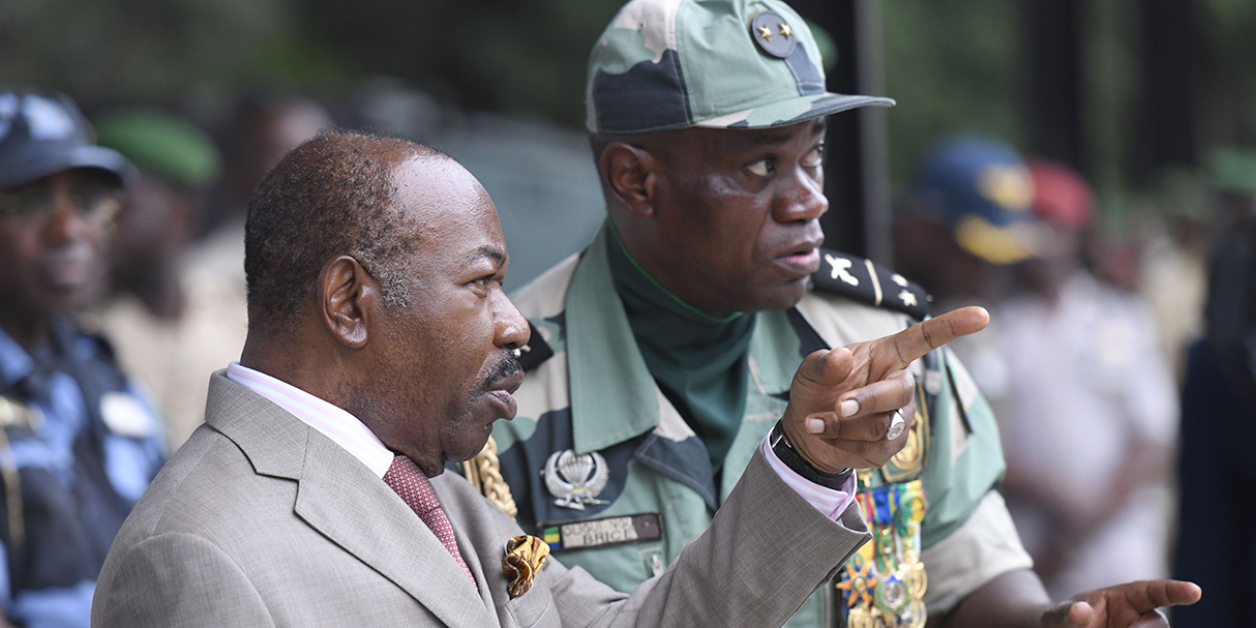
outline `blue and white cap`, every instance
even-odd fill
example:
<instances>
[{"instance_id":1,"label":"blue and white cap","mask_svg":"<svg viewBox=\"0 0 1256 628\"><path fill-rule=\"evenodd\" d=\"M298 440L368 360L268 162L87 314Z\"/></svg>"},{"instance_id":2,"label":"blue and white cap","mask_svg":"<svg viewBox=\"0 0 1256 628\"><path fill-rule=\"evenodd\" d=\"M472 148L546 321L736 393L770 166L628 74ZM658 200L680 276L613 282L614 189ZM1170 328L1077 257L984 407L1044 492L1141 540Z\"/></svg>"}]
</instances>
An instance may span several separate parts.
<instances>
[{"instance_id":1,"label":"blue and white cap","mask_svg":"<svg viewBox=\"0 0 1256 628\"><path fill-rule=\"evenodd\" d=\"M125 183L133 176L134 168L122 155L113 150L95 145L91 128L74 103L64 95L0 87L0 189L13 188L61 171L74 168L91 168L106 171Z\"/></svg>"}]
</instances>

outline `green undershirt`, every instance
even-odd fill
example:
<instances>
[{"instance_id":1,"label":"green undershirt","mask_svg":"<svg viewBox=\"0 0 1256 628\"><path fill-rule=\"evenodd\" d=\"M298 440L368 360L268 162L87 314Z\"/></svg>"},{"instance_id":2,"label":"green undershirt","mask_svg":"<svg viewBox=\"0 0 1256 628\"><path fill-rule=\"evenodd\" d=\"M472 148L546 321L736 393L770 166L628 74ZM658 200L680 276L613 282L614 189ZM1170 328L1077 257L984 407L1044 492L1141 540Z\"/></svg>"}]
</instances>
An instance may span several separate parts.
<instances>
[{"instance_id":1,"label":"green undershirt","mask_svg":"<svg viewBox=\"0 0 1256 628\"><path fill-rule=\"evenodd\" d=\"M640 268L624 246L613 224L608 221L608 260L615 287L623 302L633 334L649 371L665 394L708 449L713 474L718 473L742 422L749 383L747 356L756 316L743 313L718 318L684 302L660 285Z\"/></svg>"}]
</instances>

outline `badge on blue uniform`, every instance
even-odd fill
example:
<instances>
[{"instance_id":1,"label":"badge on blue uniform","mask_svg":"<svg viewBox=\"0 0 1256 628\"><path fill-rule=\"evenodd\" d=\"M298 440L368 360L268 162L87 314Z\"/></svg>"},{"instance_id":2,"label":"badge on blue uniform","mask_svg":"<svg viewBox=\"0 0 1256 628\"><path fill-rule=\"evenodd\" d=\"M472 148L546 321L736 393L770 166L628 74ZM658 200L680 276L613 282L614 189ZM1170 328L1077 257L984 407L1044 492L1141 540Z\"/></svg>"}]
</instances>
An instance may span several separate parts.
<instances>
[{"instance_id":1,"label":"badge on blue uniform","mask_svg":"<svg viewBox=\"0 0 1256 628\"><path fill-rule=\"evenodd\" d=\"M149 412L138 399L128 393L117 391L108 391L103 394L100 403L100 415L110 430L116 434L136 438L145 438L152 434L154 427L152 418Z\"/></svg>"},{"instance_id":2,"label":"badge on blue uniform","mask_svg":"<svg viewBox=\"0 0 1256 628\"><path fill-rule=\"evenodd\" d=\"M37 432L42 425L44 418L42 413L37 406L0 396L0 426L5 428L14 427L23 427Z\"/></svg>"}]
</instances>

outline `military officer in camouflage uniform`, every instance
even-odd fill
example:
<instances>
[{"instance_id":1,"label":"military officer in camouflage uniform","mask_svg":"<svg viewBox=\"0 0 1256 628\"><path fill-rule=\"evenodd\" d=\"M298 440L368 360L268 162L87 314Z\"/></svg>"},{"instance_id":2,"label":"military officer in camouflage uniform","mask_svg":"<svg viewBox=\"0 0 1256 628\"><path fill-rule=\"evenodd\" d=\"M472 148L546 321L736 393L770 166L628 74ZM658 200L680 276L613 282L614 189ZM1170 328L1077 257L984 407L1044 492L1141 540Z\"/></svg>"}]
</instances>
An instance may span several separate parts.
<instances>
[{"instance_id":1,"label":"military officer in camouflage uniform","mask_svg":"<svg viewBox=\"0 0 1256 628\"><path fill-rule=\"evenodd\" d=\"M857 107L893 105L890 99L827 93L815 40L798 14L776 0L635 0L624 7L593 47L587 85L588 126L610 216L587 250L548 271L513 297L534 328L521 357L529 373L517 395L518 418L495 426L496 449L520 522L545 539L565 564L580 566L625 592L663 569L706 526L760 444L782 417L796 370L810 352L892 334L927 316L927 297L919 286L868 261L819 248L823 238L817 219L829 206L821 191L825 116ZM1033 572L996 487L1004 470L994 417L962 366L945 351L936 351L914 364L918 393L905 447L881 468L858 470L859 501L875 533L872 541L800 609L788 626L924 626L928 617L964 625L1063 625L1071 611L1075 621L1163 622L1155 606L1193 601L1199 590L1189 583L1143 583L1092 593L1083 604L1051 606ZM509 507L488 465L476 463L468 475ZM837 417L861 416L871 410L846 401L833 406ZM849 442L854 467L861 443Z\"/></svg>"}]
</instances>

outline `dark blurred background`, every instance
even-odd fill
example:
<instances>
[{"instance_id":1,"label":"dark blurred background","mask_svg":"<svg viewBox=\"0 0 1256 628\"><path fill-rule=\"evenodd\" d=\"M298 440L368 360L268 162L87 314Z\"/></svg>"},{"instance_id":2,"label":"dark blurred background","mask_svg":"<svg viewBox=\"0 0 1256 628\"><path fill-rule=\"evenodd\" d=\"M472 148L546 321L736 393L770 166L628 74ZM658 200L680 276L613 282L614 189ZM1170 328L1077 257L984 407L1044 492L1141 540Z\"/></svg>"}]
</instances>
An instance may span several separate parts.
<instances>
[{"instance_id":1,"label":"dark blurred background","mask_svg":"<svg viewBox=\"0 0 1256 628\"><path fill-rule=\"evenodd\" d=\"M1133 207L1163 191L1166 173L1198 165L1211 147L1256 144L1256 3L1240 0L894 0L799 0L795 8L830 34L836 54L829 54L831 88L874 92L899 99L893 111L854 114L836 124L829 190L836 200L829 241L880 259L888 259L883 212L896 183L907 179L913 158L938 137L956 130L982 132L1007 139L1026 153L1056 158L1081 170L1098 188L1106 218L1122 224ZM278 91L312 95L329 107L341 125L396 126L385 130L438 137L472 112L488 112L559 133L581 130L586 52L620 4L619 0L374 0L355 2L322 0L5 0L0 6L0 82L47 86L66 91L91 110L118 104L159 103L212 127L241 95Z\"/></svg>"}]
</instances>

